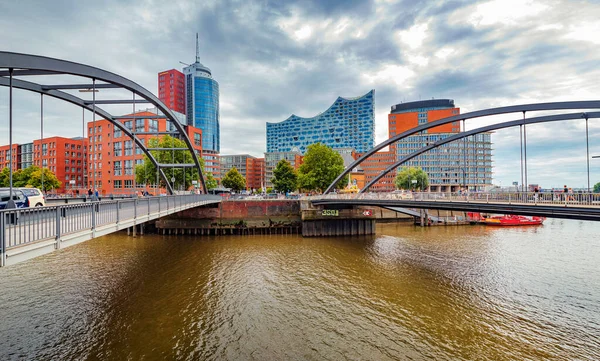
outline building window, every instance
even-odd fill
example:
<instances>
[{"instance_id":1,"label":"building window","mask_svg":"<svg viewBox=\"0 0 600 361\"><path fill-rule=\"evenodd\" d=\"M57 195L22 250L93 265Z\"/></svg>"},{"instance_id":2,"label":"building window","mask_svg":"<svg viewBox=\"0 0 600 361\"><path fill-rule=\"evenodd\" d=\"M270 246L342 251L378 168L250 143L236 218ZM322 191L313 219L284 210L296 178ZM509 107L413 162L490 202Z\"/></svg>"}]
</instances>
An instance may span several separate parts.
<instances>
[{"instance_id":1,"label":"building window","mask_svg":"<svg viewBox=\"0 0 600 361\"><path fill-rule=\"evenodd\" d=\"M135 124L136 131L144 131L145 129L145 123L146 119L136 119Z\"/></svg>"},{"instance_id":2,"label":"building window","mask_svg":"<svg viewBox=\"0 0 600 361\"><path fill-rule=\"evenodd\" d=\"M126 141L125 142L125 155L128 156L133 154L133 145L132 140L128 140Z\"/></svg>"},{"instance_id":3,"label":"building window","mask_svg":"<svg viewBox=\"0 0 600 361\"><path fill-rule=\"evenodd\" d=\"M133 166L132 168L133 161L131 160L125 160L125 175L132 175L133 173Z\"/></svg>"},{"instance_id":4,"label":"building window","mask_svg":"<svg viewBox=\"0 0 600 361\"><path fill-rule=\"evenodd\" d=\"M115 141L113 150L114 152L114 156L122 156L122 143L120 142L116 142Z\"/></svg>"},{"instance_id":5,"label":"building window","mask_svg":"<svg viewBox=\"0 0 600 361\"><path fill-rule=\"evenodd\" d=\"M115 176L119 176L122 175L121 165L121 161L114 161L113 166L113 171Z\"/></svg>"},{"instance_id":6,"label":"building window","mask_svg":"<svg viewBox=\"0 0 600 361\"><path fill-rule=\"evenodd\" d=\"M113 185L115 189L121 189L122 187L122 181L120 180L114 180Z\"/></svg>"},{"instance_id":7,"label":"building window","mask_svg":"<svg viewBox=\"0 0 600 361\"><path fill-rule=\"evenodd\" d=\"M149 125L149 131L152 132L158 132L158 120L150 120Z\"/></svg>"}]
</instances>

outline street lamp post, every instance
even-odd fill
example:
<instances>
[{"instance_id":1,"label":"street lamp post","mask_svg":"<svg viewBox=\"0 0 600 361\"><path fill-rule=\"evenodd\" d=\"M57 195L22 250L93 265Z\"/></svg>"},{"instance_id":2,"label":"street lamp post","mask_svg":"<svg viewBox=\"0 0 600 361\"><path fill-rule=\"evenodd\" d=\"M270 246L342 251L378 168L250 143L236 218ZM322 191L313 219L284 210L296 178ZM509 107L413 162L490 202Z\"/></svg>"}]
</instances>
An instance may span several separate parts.
<instances>
[{"instance_id":1,"label":"street lamp post","mask_svg":"<svg viewBox=\"0 0 600 361\"><path fill-rule=\"evenodd\" d=\"M93 96L92 105L93 118L92 123L93 134L92 139L91 151L87 153L92 161L91 166L88 162L88 166L92 169L93 175L93 180L92 193L91 200L96 201L99 199L96 195L97 190L96 187L96 149L94 149L96 144L95 140L96 132L96 128L95 124L96 119L95 98L95 93L99 91L95 88L96 83L96 79L93 79L93 83L92 88L88 89L82 89L78 92L92 92ZM90 134L87 135L90 136Z\"/></svg>"}]
</instances>

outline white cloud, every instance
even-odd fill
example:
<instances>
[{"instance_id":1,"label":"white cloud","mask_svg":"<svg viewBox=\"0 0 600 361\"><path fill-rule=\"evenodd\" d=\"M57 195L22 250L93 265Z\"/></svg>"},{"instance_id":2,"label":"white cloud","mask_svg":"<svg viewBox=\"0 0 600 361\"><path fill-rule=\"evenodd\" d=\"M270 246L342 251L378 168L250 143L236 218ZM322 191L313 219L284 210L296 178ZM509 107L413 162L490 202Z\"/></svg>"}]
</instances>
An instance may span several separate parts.
<instances>
[{"instance_id":1,"label":"white cloud","mask_svg":"<svg viewBox=\"0 0 600 361\"><path fill-rule=\"evenodd\" d=\"M423 23L421 24L417 24L411 27L410 29L398 32L397 35L401 43L402 43L412 49L415 49L421 46L428 34L428 23Z\"/></svg>"},{"instance_id":2,"label":"white cloud","mask_svg":"<svg viewBox=\"0 0 600 361\"><path fill-rule=\"evenodd\" d=\"M486 26L498 24L507 25L517 25L528 18L536 16L550 7L539 1L528 0L495 0L476 5L473 13L469 18L469 22L475 25L481 25Z\"/></svg>"},{"instance_id":3,"label":"white cloud","mask_svg":"<svg viewBox=\"0 0 600 361\"><path fill-rule=\"evenodd\" d=\"M402 88L410 88L409 80L415 76L415 72L408 67L404 66L394 65L385 65L382 69L370 74L368 73L363 73L362 76L368 83L373 84L377 84L394 83Z\"/></svg>"},{"instance_id":4,"label":"white cloud","mask_svg":"<svg viewBox=\"0 0 600 361\"><path fill-rule=\"evenodd\" d=\"M600 24L596 18L593 22L588 22L580 24L576 24L572 25L564 36L565 39L577 40L591 43L596 45L600 44L600 37L597 35L600 34Z\"/></svg>"}]
</instances>

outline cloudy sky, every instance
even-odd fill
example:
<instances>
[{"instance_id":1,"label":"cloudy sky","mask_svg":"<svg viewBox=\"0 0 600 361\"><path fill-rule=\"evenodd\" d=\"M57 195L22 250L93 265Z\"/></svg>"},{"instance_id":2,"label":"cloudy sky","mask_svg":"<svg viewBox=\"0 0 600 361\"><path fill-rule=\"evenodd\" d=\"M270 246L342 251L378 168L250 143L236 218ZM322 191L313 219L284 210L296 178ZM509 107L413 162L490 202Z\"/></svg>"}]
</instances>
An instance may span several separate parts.
<instances>
[{"instance_id":1,"label":"cloudy sky","mask_svg":"<svg viewBox=\"0 0 600 361\"><path fill-rule=\"evenodd\" d=\"M391 105L406 101L435 98L452 98L462 113L492 107L539 102L600 99L600 4L596 1L525 0L455 1L376 0L372 1L339 0L255 1L183 1L173 0L101 1L67 0L58 1L0 0L0 50L49 56L92 65L127 77L157 94L157 72L183 66L179 62L192 63L195 56L195 32L199 33L201 62L210 68L220 85L221 115L221 149L223 154L246 153L261 157L266 148L265 123L282 121L292 114L309 117L327 109L338 96L354 97L376 90L376 143L387 139L387 116ZM528 180L546 187L568 185L574 187L587 187L585 122L579 121L534 125L527 128ZM520 180L519 163L520 146L518 129L497 131L493 136L495 184L505 185ZM45 135L82 136L82 110L49 99L45 104ZM16 91L14 142L23 143L39 138L39 95ZM0 143L8 144L8 91L4 87L0 92ZM589 121L590 155L600 155L600 118ZM519 119L521 114L467 122L467 130L497 121ZM591 183L600 182L600 159L591 159ZM111 92L101 92L98 96L110 97ZM39 82L57 83L46 78Z\"/></svg>"}]
</instances>

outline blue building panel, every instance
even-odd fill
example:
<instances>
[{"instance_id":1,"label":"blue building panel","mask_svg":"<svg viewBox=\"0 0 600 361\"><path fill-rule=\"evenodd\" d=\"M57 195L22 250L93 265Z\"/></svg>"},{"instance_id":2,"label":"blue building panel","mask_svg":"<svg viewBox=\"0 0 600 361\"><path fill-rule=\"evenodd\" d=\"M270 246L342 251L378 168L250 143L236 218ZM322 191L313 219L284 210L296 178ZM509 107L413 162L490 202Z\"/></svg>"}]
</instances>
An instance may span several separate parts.
<instances>
[{"instance_id":1,"label":"blue building panel","mask_svg":"<svg viewBox=\"0 0 600 361\"><path fill-rule=\"evenodd\" d=\"M359 152L365 152L373 148L375 139L375 128L374 115L375 111L374 90L370 90L366 95L354 98L346 98L340 97L324 112L314 117L305 118L292 115L284 121L277 123L267 123L267 152L283 152L298 151L304 154L308 146L318 141L332 148L352 148Z\"/></svg>"},{"instance_id":2,"label":"blue building panel","mask_svg":"<svg viewBox=\"0 0 600 361\"><path fill-rule=\"evenodd\" d=\"M220 152L220 123L219 100L219 83L212 78L210 70L197 61L197 62L185 68L184 71L186 82L186 123L202 130L202 146L204 151Z\"/></svg>"}]
</instances>

